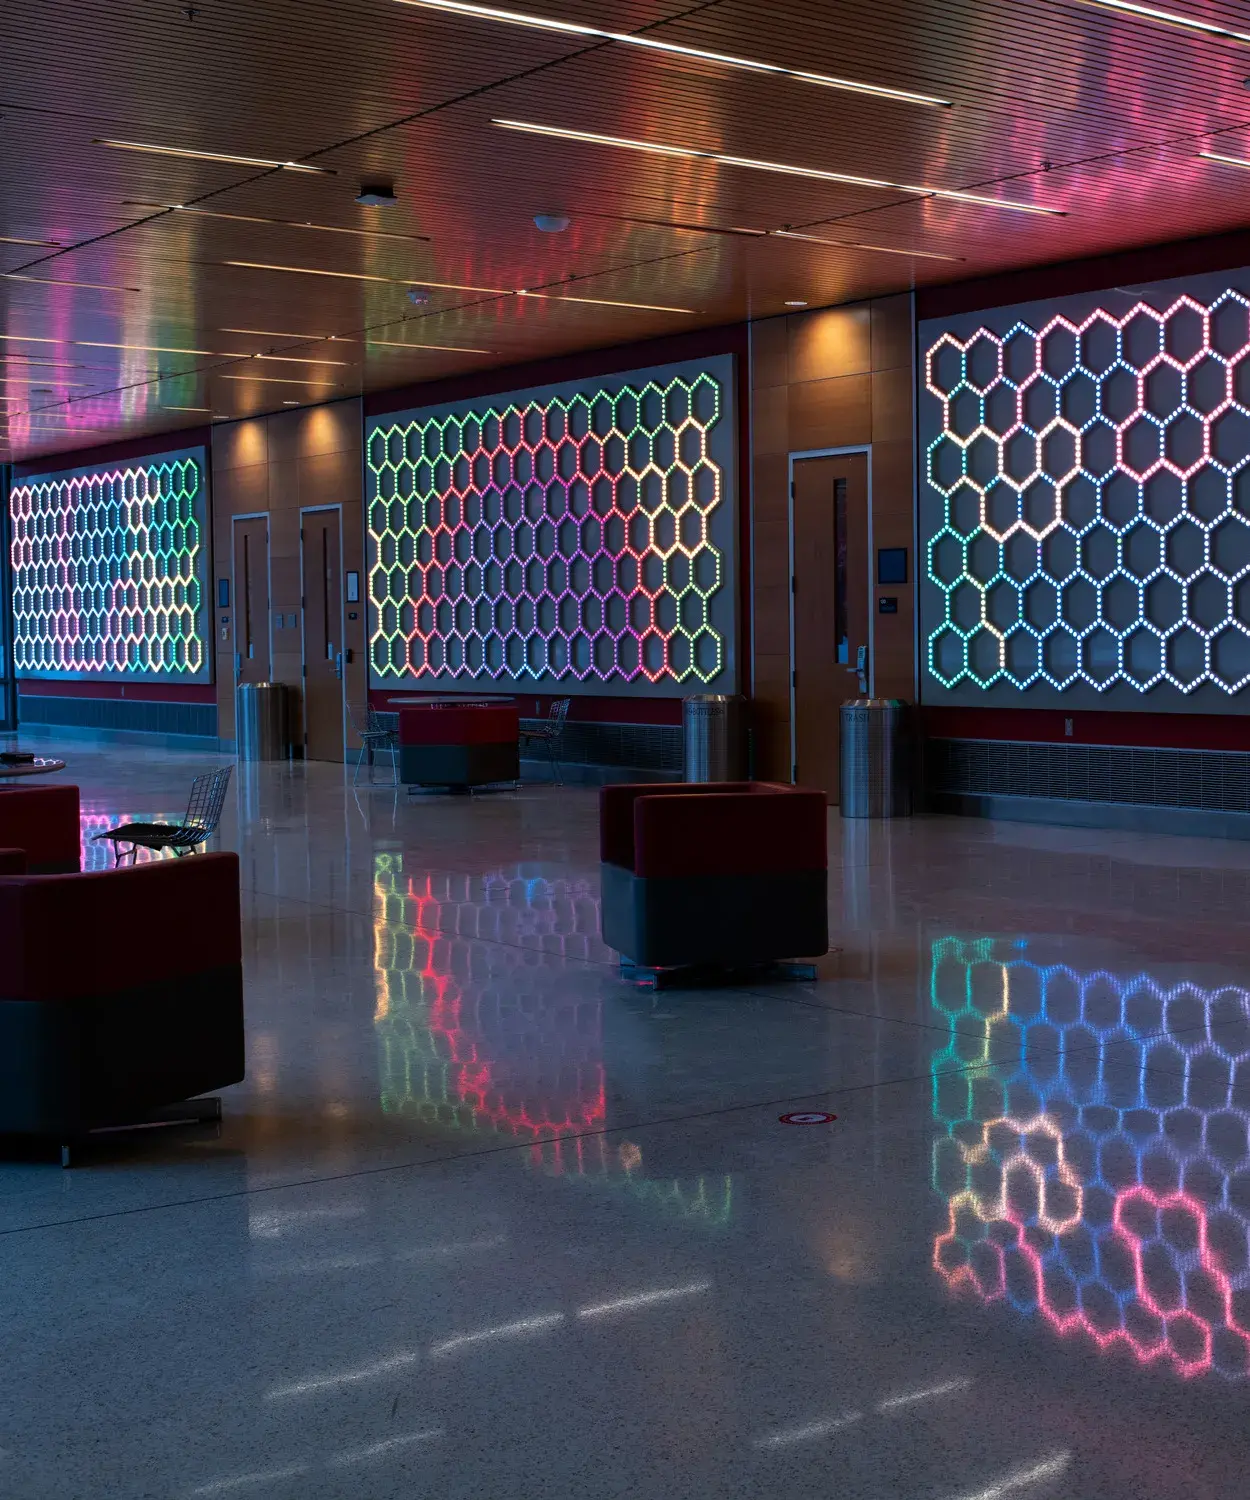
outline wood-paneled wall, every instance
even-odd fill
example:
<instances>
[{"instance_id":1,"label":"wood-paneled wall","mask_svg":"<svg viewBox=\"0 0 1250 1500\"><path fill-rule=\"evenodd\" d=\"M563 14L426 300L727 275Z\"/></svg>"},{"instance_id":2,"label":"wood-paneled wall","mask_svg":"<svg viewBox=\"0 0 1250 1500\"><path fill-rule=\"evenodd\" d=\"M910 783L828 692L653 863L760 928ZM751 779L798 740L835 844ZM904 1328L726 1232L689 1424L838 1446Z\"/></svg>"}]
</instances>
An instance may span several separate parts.
<instances>
[{"instance_id":1,"label":"wood-paneled wall","mask_svg":"<svg viewBox=\"0 0 1250 1500\"><path fill-rule=\"evenodd\" d=\"M874 633L872 686L876 695L912 699L915 679L914 433L913 416L914 364L911 293L752 323L749 359L751 398L754 681L753 717L757 776L782 780L790 779L790 561L788 470L791 453L871 444L872 548L906 546L909 554L909 584L878 589L874 581L871 591ZM879 593L898 596L898 614L878 615L876 600Z\"/></svg>"},{"instance_id":2,"label":"wood-paneled wall","mask_svg":"<svg viewBox=\"0 0 1250 1500\"><path fill-rule=\"evenodd\" d=\"M343 570L359 572L364 595L362 411L359 398L212 427L214 557L215 561L214 604L217 598L217 580L230 577L232 562L232 522L235 515L269 512L271 612L301 613L300 511L307 507L340 504L343 517ZM231 741L235 734L234 675L234 598L230 610L214 609L220 738ZM301 631L272 631L272 679L286 683L293 693L292 736L298 746L303 744ZM367 619L364 599L346 609L358 613L357 621L347 620L346 644L354 659L343 668L349 703L364 702L367 690ZM223 633L222 616L230 614L229 629ZM348 749L358 745L348 730Z\"/></svg>"}]
</instances>

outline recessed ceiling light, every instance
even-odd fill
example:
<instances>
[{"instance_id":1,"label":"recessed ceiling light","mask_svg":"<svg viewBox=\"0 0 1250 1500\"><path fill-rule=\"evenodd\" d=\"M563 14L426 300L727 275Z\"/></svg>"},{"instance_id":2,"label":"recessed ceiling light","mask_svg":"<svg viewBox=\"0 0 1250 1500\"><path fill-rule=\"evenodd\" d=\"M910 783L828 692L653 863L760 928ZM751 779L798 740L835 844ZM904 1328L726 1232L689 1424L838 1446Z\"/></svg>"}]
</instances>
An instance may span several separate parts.
<instances>
[{"instance_id":1,"label":"recessed ceiling light","mask_svg":"<svg viewBox=\"0 0 1250 1500\"><path fill-rule=\"evenodd\" d=\"M137 293L142 289L112 284L104 284L40 277L17 273L0 273L3 278L21 282L89 289L105 290L130 293Z\"/></svg>"},{"instance_id":2,"label":"recessed ceiling light","mask_svg":"<svg viewBox=\"0 0 1250 1500\"><path fill-rule=\"evenodd\" d=\"M1203 151L1198 153L1201 159L1235 167L1250 169L1250 160L1245 159L1214 152Z\"/></svg>"},{"instance_id":3,"label":"recessed ceiling light","mask_svg":"<svg viewBox=\"0 0 1250 1500\"><path fill-rule=\"evenodd\" d=\"M950 107L951 101L939 97L785 67L659 40L647 35L614 32L581 24L466 3L461 0L400 0L406 4L515 25L605 40L759 73L785 77L812 84L909 103L937 107Z\"/></svg>"},{"instance_id":4,"label":"recessed ceiling light","mask_svg":"<svg viewBox=\"0 0 1250 1500\"><path fill-rule=\"evenodd\" d=\"M412 286L497 295L508 295L508 289L492 288L457 284L441 283L424 279L401 279L362 273L353 273L312 268L231 260L220 263L230 267L309 275L374 283L391 284L407 287Z\"/></svg>"},{"instance_id":5,"label":"recessed ceiling light","mask_svg":"<svg viewBox=\"0 0 1250 1500\"><path fill-rule=\"evenodd\" d=\"M575 296L538 291L520 290L515 295L522 297L599 306L640 310L649 310L687 315L696 315L696 310L679 307Z\"/></svg>"},{"instance_id":6,"label":"recessed ceiling light","mask_svg":"<svg viewBox=\"0 0 1250 1500\"><path fill-rule=\"evenodd\" d=\"M533 221L536 228L545 233L564 233L568 228L571 221L569 216L565 214L540 213L535 215Z\"/></svg>"},{"instance_id":7,"label":"recessed ceiling light","mask_svg":"<svg viewBox=\"0 0 1250 1500\"><path fill-rule=\"evenodd\" d=\"M784 305L788 307L804 307L808 306L808 302L805 300L786 300Z\"/></svg>"},{"instance_id":8,"label":"recessed ceiling light","mask_svg":"<svg viewBox=\"0 0 1250 1500\"><path fill-rule=\"evenodd\" d=\"M386 180L367 183L362 183L360 191L354 200L361 206L393 206L398 201L393 182Z\"/></svg>"},{"instance_id":9,"label":"recessed ceiling light","mask_svg":"<svg viewBox=\"0 0 1250 1500\"><path fill-rule=\"evenodd\" d=\"M234 328L225 328L218 331L236 334L270 338L280 338L304 341L315 341L356 342L341 335L311 334L244 329Z\"/></svg>"},{"instance_id":10,"label":"recessed ceiling light","mask_svg":"<svg viewBox=\"0 0 1250 1500\"><path fill-rule=\"evenodd\" d=\"M116 149L148 153L179 158L270 168L322 175L337 175L330 169L289 160L265 159L233 154L172 147L155 144L96 138L92 143Z\"/></svg>"},{"instance_id":11,"label":"recessed ceiling light","mask_svg":"<svg viewBox=\"0 0 1250 1500\"><path fill-rule=\"evenodd\" d=\"M1130 15L1157 24L1195 31L1216 39L1250 44L1250 34L1233 30L1208 21L1137 3L1132 0L1081 0L1086 4L1118 13Z\"/></svg>"},{"instance_id":12,"label":"recessed ceiling light","mask_svg":"<svg viewBox=\"0 0 1250 1500\"><path fill-rule=\"evenodd\" d=\"M62 242L56 241L0 235L0 243L39 247L56 248Z\"/></svg>"},{"instance_id":13,"label":"recessed ceiling light","mask_svg":"<svg viewBox=\"0 0 1250 1500\"><path fill-rule=\"evenodd\" d=\"M328 389L338 388L335 383L321 380L311 377L304 379L299 379L284 377L273 377L257 375L241 375L224 374L214 377L218 379L259 383L266 383L297 384L303 386L316 386Z\"/></svg>"},{"instance_id":14,"label":"recessed ceiling light","mask_svg":"<svg viewBox=\"0 0 1250 1500\"><path fill-rule=\"evenodd\" d=\"M887 246L866 242L841 240L784 230L765 231L766 237L788 239L847 249L854 249L868 252L897 254L913 258L924 258L955 262L962 262L962 257L935 252L892 246Z\"/></svg>"},{"instance_id":15,"label":"recessed ceiling light","mask_svg":"<svg viewBox=\"0 0 1250 1500\"><path fill-rule=\"evenodd\" d=\"M839 183L846 185L889 190L1017 212L1064 217L1063 210L959 190L913 185L825 170L739 157L695 148L681 147L505 119L493 119L492 123L503 128L543 136L610 146L633 151L683 159L700 159L727 165Z\"/></svg>"},{"instance_id":16,"label":"recessed ceiling light","mask_svg":"<svg viewBox=\"0 0 1250 1500\"><path fill-rule=\"evenodd\" d=\"M497 351L459 346L444 346L369 338L367 341L370 347L401 349L417 352L427 351L450 352L458 352L482 355L490 355Z\"/></svg>"},{"instance_id":17,"label":"recessed ceiling light","mask_svg":"<svg viewBox=\"0 0 1250 1500\"><path fill-rule=\"evenodd\" d=\"M153 210L174 212L227 221L261 224L370 238L377 238L408 242L430 243L430 236L328 225L307 221L294 221L276 218L228 213L180 204L150 203L133 200L123 200L123 205Z\"/></svg>"},{"instance_id":18,"label":"recessed ceiling light","mask_svg":"<svg viewBox=\"0 0 1250 1500\"><path fill-rule=\"evenodd\" d=\"M281 402L285 406L299 406L301 403L297 400L285 399Z\"/></svg>"}]
</instances>

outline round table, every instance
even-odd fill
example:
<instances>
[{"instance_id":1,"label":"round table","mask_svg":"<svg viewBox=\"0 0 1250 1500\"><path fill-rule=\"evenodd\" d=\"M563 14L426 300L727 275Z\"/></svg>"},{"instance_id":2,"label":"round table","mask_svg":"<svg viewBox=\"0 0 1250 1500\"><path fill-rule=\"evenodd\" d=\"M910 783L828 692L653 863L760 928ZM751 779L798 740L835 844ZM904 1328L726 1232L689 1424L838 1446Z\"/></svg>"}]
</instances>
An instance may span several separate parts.
<instances>
[{"instance_id":1,"label":"round table","mask_svg":"<svg viewBox=\"0 0 1250 1500\"><path fill-rule=\"evenodd\" d=\"M51 773L63 770L67 767L65 760L48 757L36 757L33 761L16 764L5 764L0 761L0 779L24 777Z\"/></svg>"}]
</instances>

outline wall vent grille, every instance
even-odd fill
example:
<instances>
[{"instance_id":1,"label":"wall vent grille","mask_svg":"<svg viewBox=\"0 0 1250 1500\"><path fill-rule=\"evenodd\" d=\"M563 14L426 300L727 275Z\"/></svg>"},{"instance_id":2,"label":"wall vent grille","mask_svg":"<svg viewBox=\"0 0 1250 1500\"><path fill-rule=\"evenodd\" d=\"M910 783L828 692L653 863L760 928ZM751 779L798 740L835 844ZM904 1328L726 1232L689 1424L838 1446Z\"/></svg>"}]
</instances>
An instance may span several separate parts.
<instances>
[{"instance_id":1,"label":"wall vent grille","mask_svg":"<svg viewBox=\"0 0 1250 1500\"><path fill-rule=\"evenodd\" d=\"M1009 797L1049 798L1092 803L1114 803L1241 813L1250 812L1250 753L1243 752L949 739L931 739L925 748L929 792Z\"/></svg>"}]
</instances>

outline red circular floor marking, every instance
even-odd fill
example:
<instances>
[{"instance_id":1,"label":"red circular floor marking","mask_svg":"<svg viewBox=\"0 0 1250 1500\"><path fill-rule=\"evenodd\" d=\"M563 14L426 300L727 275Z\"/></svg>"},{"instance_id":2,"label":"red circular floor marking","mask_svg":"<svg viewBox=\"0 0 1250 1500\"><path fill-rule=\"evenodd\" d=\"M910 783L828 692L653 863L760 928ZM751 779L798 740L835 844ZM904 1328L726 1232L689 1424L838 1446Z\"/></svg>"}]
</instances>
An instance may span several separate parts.
<instances>
[{"instance_id":1,"label":"red circular floor marking","mask_svg":"<svg viewBox=\"0 0 1250 1500\"><path fill-rule=\"evenodd\" d=\"M779 1116L780 1123L792 1125L810 1125L831 1123L838 1118L835 1114L824 1112L810 1111L806 1112L793 1112Z\"/></svg>"}]
</instances>

